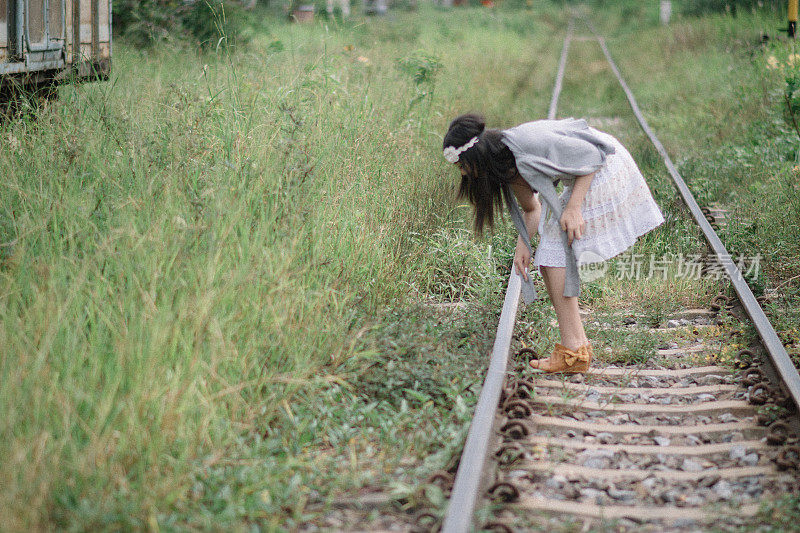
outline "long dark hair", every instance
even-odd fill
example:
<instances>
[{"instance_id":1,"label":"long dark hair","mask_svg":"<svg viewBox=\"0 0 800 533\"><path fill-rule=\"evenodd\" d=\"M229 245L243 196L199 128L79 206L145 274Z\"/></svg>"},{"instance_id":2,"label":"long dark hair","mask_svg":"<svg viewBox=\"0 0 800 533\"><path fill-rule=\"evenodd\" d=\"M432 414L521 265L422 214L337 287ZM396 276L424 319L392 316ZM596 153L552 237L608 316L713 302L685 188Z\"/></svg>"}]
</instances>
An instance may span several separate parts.
<instances>
[{"instance_id":1,"label":"long dark hair","mask_svg":"<svg viewBox=\"0 0 800 533\"><path fill-rule=\"evenodd\" d=\"M475 145L461 153L458 161L465 172L458 190L457 199L467 198L474 207L474 226L477 233L482 233L485 225L493 229L496 208L502 213L505 201L513 201L510 183L515 178L516 164L512 151L502 142L502 134L500 130L486 128L483 116L476 114L465 114L453 119L443 140L443 149L451 146L459 148L477 136L479 140Z\"/></svg>"}]
</instances>

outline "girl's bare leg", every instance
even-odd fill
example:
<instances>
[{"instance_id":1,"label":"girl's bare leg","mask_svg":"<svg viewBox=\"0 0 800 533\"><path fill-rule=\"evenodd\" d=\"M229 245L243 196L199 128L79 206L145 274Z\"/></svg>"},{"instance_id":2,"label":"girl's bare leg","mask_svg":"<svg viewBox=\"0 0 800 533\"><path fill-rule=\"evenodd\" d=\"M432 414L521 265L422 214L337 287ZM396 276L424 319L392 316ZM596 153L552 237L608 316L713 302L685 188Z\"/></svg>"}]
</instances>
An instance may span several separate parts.
<instances>
[{"instance_id":1,"label":"girl's bare leg","mask_svg":"<svg viewBox=\"0 0 800 533\"><path fill-rule=\"evenodd\" d=\"M549 295L555 309L558 321L562 345L571 350L575 350L581 346L589 342L584 330L580 315L577 297L564 297L563 292L566 268L562 267L539 266L540 270Z\"/></svg>"}]
</instances>

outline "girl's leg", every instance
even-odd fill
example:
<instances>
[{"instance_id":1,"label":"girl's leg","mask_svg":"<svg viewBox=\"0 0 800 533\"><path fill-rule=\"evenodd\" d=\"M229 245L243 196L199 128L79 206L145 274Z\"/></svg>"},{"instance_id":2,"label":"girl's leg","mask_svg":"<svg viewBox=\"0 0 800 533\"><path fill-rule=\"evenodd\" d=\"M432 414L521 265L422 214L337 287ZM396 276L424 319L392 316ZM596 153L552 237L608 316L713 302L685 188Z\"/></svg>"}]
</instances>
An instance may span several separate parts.
<instances>
[{"instance_id":1,"label":"girl's leg","mask_svg":"<svg viewBox=\"0 0 800 533\"><path fill-rule=\"evenodd\" d=\"M566 268L562 267L539 266L540 270L549 295L555 309L558 321L562 345L571 350L575 350L581 346L589 342L584 330L579 312L578 297L564 297L563 292Z\"/></svg>"}]
</instances>

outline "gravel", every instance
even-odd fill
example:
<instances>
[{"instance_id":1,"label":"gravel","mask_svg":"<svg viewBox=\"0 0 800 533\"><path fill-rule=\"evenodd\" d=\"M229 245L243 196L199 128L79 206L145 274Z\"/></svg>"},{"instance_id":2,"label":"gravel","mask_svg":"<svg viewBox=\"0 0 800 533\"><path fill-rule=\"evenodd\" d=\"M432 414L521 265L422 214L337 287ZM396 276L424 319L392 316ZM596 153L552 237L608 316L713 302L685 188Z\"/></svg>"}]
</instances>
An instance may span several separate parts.
<instances>
[{"instance_id":1,"label":"gravel","mask_svg":"<svg viewBox=\"0 0 800 533\"><path fill-rule=\"evenodd\" d=\"M550 435L571 438L585 446L618 444L659 446L646 452L629 453L600 449L581 449L549 447L548 460L566 465L578 465L593 469L648 472L649 477L642 480L607 477L603 473L593 472L589 476L534 473L523 477L509 467L507 478L515 480L527 496L539 494L543 497L603 505L669 506L673 508L696 508L716 503L744 505L796 490L796 471L741 478L732 476L723 469L772 463L779 448L758 448L757 454L740 441L763 438L767 429L758 427L742 430L707 431L703 426L714 424L756 423L756 406L749 412L726 412L701 415L685 412L664 413L659 405L687 405L741 397L745 390L712 392L715 384L737 383L738 377L723 373L698 376L654 376L638 375L619 378L612 376L571 376L566 379L574 383L589 383L584 397L603 405L608 402L649 406L652 412L636 413L613 413L601 410L565 412L559 415L568 427L549 426ZM654 522L635 519L616 521L623 531L704 531L708 524L685 519L677 520L670 518ZM709 443L732 443L727 450L700 456L675 453L669 446L696 446ZM649 368L689 368L695 356L680 355L670 360L660 359L644 365ZM587 430L570 427L574 420L593 423L630 426L626 432ZM636 424L643 426L685 427L700 426L690 434L657 429L635 431ZM725 513L725 519L713 524L724 530L735 521L735 507ZM686 387L682 394L671 395L655 393L652 388ZM600 392L600 387L639 389L623 394L618 391ZM692 387L710 386L711 392L692 392ZM688 323L684 320L669 320L668 327ZM554 517L550 527L540 530L550 530L561 523ZM688 473L685 478L673 479L676 472ZM664 347L675 348L677 343L665 341Z\"/></svg>"},{"instance_id":2,"label":"gravel","mask_svg":"<svg viewBox=\"0 0 800 533\"><path fill-rule=\"evenodd\" d=\"M743 458L747 454L745 446L738 445L731 448L729 455L730 459L736 461Z\"/></svg>"},{"instance_id":3,"label":"gravel","mask_svg":"<svg viewBox=\"0 0 800 533\"><path fill-rule=\"evenodd\" d=\"M582 498L596 504L601 505L607 500L607 496L605 492L596 489L590 488L585 488L578 490Z\"/></svg>"},{"instance_id":4,"label":"gravel","mask_svg":"<svg viewBox=\"0 0 800 533\"><path fill-rule=\"evenodd\" d=\"M704 469L702 465L698 462L692 459L684 459L681 465L681 470L689 472L698 472Z\"/></svg>"},{"instance_id":5,"label":"gravel","mask_svg":"<svg viewBox=\"0 0 800 533\"><path fill-rule=\"evenodd\" d=\"M552 489L560 489L568 482L567 478L561 475L554 475L545 482L545 486Z\"/></svg>"},{"instance_id":6,"label":"gravel","mask_svg":"<svg viewBox=\"0 0 800 533\"><path fill-rule=\"evenodd\" d=\"M750 453L741 458L741 463L747 466L756 466L759 462L759 455L756 453Z\"/></svg>"},{"instance_id":7,"label":"gravel","mask_svg":"<svg viewBox=\"0 0 800 533\"><path fill-rule=\"evenodd\" d=\"M722 480L713 486L713 491L720 499L725 500L729 500L733 495L733 491L729 482Z\"/></svg>"},{"instance_id":8,"label":"gravel","mask_svg":"<svg viewBox=\"0 0 800 533\"><path fill-rule=\"evenodd\" d=\"M606 432L601 432L596 435L596 440L602 444L609 444L614 442L614 437L612 433Z\"/></svg>"}]
</instances>

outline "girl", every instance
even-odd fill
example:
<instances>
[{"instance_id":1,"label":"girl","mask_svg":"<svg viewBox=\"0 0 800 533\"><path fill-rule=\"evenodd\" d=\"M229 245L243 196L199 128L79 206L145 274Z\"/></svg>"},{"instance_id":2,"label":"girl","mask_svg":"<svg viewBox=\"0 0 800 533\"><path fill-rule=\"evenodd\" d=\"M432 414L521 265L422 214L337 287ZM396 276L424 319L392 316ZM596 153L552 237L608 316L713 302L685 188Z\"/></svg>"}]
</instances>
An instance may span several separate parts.
<instances>
[{"instance_id":1,"label":"girl","mask_svg":"<svg viewBox=\"0 0 800 533\"><path fill-rule=\"evenodd\" d=\"M630 248L637 238L663 223L664 218L633 158L615 137L588 126L585 120L568 119L532 121L506 130L486 129L483 117L473 114L458 116L451 123L443 141L445 159L459 167L462 176L458 197L466 197L475 208L475 230L480 233L486 225L493 227L495 212L506 204L519 233L514 260L516 271L523 279L523 294L528 301L536 297L528 272L531 259L540 272L557 315L561 342L556 344L550 358L529 361L532 368L547 372L584 372L588 370L593 354L579 315L578 299L579 293L578 263L584 264L604 261ZM536 229L541 238L534 256L529 236ZM565 190L558 196L554 185L564 180ZM545 199L544 211L537 196Z\"/></svg>"}]
</instances>

